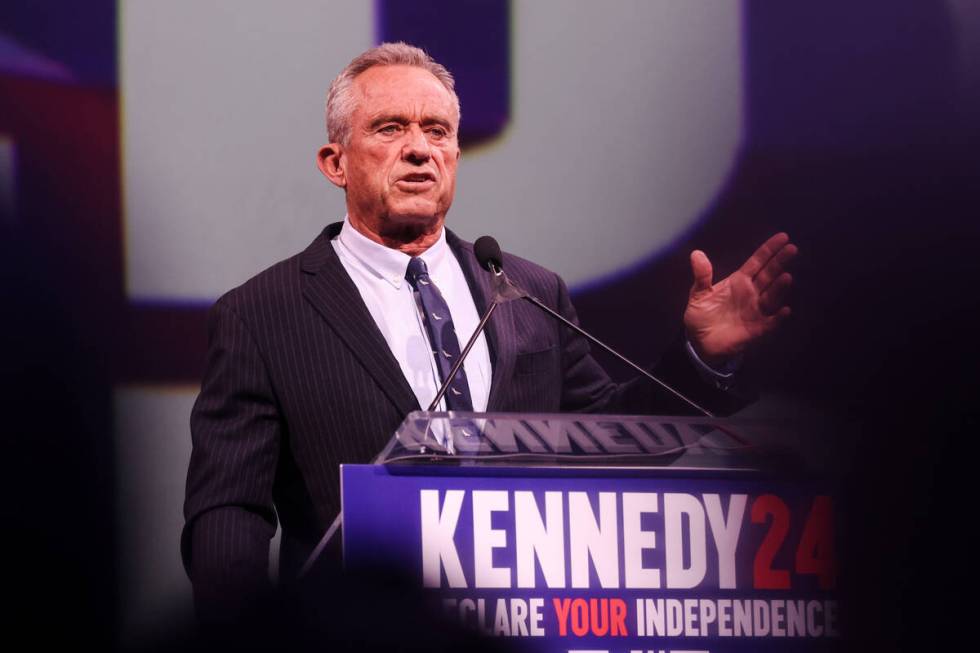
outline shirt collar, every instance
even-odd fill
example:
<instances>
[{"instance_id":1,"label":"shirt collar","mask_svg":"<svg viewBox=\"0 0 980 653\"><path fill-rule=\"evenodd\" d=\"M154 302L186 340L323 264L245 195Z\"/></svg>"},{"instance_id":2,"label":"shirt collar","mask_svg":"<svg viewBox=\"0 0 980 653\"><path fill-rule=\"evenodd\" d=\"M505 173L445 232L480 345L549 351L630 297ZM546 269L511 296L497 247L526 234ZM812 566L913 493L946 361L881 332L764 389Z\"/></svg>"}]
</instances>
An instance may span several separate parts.
<instances>
[{"instance_id":1,"label":"shirt collar","mask_svg":"<svg viewBox=\"0 0 980 653\"><path fill-rule=\"evenodd\" d=\"M399 289L404 282L410 256L397 250L387 247L368 238L356 230L349 221L349 217L345 216L344 222L337 238L350 255L357 259L360 264L377 277L383 279L394 287ZM441 228L438 240L421 255L431 275L443 262L449 249L446 240L445 228Z\"/></svg>"}]
</instances>

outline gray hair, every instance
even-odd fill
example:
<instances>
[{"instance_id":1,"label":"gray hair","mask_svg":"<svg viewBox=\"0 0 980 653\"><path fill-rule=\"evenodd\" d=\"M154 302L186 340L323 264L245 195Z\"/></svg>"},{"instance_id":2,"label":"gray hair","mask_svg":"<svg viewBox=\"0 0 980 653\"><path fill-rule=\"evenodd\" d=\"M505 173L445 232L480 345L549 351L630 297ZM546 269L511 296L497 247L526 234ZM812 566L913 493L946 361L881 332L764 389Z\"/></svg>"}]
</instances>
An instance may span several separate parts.
<instances>
[{"instance_id":1,"label":"gray hair","mask_svg":"<svg viewBox=\"0 0 980 653\"><path fill-rule=\"evenodd\" d=\"M326 124L329 141L347 145L351 135L351 119L357 102L353 89L354 79L367 70L376 66L404 65L418 67L426 70L436 77L449 92L456 109L457 121L460 115L459 99L454 89L455 83L452 74L443 66L421 49L401 42L382 44L359 55L349 63L333 81L329 88L326 105Z\"/></svg>"}]
</instances>

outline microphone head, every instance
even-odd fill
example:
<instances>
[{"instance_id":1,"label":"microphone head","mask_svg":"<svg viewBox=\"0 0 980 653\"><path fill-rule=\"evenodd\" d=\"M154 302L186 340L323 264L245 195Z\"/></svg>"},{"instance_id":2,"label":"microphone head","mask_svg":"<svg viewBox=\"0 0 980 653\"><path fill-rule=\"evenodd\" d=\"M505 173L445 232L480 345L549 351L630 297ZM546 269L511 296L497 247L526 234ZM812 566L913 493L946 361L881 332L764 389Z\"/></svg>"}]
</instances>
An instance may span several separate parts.
<instances>
[{"instance_id":1,"label":"microphone head","mask_svg":"<svg viewBox=\"0 0 980 653\"><path fill-rule=\"evenodd\" d=\"M490 266L491 262L498 270L502 268L502 254L498 243L492 236L482 236L475 241L474 246L474 253L480 265L489 271L493 272Z\"/></svg>"}]
</instances>

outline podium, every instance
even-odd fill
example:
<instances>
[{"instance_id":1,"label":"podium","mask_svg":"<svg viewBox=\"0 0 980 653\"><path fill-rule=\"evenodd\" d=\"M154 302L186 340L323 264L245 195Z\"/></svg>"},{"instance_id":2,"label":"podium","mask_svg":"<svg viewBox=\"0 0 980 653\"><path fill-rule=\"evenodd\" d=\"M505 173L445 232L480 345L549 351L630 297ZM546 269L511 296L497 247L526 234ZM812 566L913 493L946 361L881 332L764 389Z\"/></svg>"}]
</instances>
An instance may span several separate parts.
<instances>
[{"instance_id":1,"label":"podium","mask_svg":"<svg viewBox=\"0 0 980 653\"><path fill-rule=\"evenodd\" d=\"M834 523L835 498L826 480L811 470L785 442L787 426L762 422L699 418L591 415L424 413L409 414L375 464L341 466L344 564L349 569L393 568L413 579L444 615L520 651L699 651L832 650L839 645Z\"/></svg>"}]
</instances>

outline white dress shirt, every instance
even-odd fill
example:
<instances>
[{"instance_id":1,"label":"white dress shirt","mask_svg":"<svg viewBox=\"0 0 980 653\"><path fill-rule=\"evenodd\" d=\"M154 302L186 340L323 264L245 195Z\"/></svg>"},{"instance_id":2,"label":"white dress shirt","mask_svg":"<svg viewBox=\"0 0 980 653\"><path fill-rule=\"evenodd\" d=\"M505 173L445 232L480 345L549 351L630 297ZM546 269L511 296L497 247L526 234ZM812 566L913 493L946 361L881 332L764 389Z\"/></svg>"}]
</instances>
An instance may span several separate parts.
<instances>
[{"instance_id":1,"label":"white dress shirt","mask_svg":"<svg viewBox=\"0 0 980 653\"><path fill-rule=\"evenodd\" d=\"M426 409L438 391L441 381L413 288L405 278L410 256L372 241L354 229L346 217L341 232L331 242L342 264L353 282L417 398L422 409ZM447 243L444 228L437 242L421 254L430 275L449 307L461 350L478 325L480 317L461 267ZM464 363L474 411L486 411L492 376L489 352L485 336L481 333ZM439 410L445 410L445 401L441 400Z\"/></svg>"}]
</instances>

